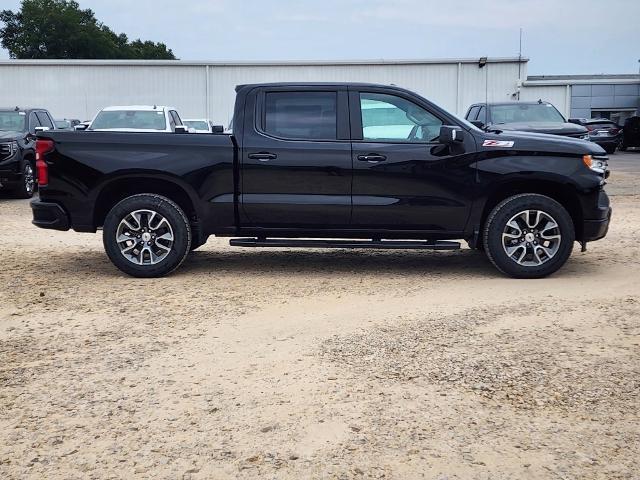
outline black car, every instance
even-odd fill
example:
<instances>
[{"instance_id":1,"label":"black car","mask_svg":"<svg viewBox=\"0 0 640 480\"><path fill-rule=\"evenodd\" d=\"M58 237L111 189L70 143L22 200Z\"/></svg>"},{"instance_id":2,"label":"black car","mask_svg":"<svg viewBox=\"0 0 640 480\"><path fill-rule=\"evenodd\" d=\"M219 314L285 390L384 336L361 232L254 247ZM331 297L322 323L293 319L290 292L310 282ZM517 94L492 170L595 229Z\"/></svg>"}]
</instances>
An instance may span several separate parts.
<instances>
[{"instance_id":1,"label":"black car","mask_svg":"<svg viewBox=\"0 0 640 480\"><path fill-rule=\"evenodd\" d=\"M640 147L640 116L634 116L626 119L623 129L623 133L619 149L623 151L629 148Z\"/></svg>"},{"instance_id":2,"label":"black car","mask_svg":"<svg viewBox=\"0 0 640 480\"><path fill-rule=\"evenodd\" d=\"M37 130L51 130L55 129L52 117L47 110L40 108L29 108L23 109L17 107L13 108L0 108L0 188L7 189L20 198L29 198L33 195L36 185L36 174L35 135Z\"/></svg>"},{"instance_id":3,"label":"black car","mask_svg":"<svg viewBox=\"0 0 640 480\"><path fill-rule=\"evenodd\" d=\"M244 248L267 247L452 250L461 247L457 239L465 239L472 248L485 251L490 261L502 272L518 278L537 278L553 273L567 261L576 240L584 244L606 236L611 210L604 188L608 171L605 150L591 142L558 136L521 132L485 132L416 94L394 86L349 83L239 85L237 92L232 133L204 135L173 133L81 132L65 131L38 133L39 201L32 201L33 223L41 228L95 232L101 228L106 254L119 269L133 276L152 277L168 274L211 235L233 237L231 245Z\"/></svg>"},{"instance_id":4,"label":"black car","mask_svg":"<svg viewBox=\"0 0 640 480\"><path fill-rule=\"evenodd\" d=\"M487 131L496 130L507 131L520 131L558 135L586 140L590 139L587 129L583 126L568 122L556 108L550 103L539 100L534 102L524 101L498 102L488 103L477 103L470 106L465 117L469 121L475 125Z\"/></svg>"},{"instance_id":5,"label":"black car","mask_svg":"<svg viewBox=\"0 0 640 480\"><path fill-rule=\"evenodd\" d=\"M621 132L621 128L614 122L608 119L600 118L594 118L592 119L570 119L570 122L582 125L588 130L590 140L596 143L604 148L606 152L610 154L614 153L620 142Z\"/></svg>"}]
</instances>

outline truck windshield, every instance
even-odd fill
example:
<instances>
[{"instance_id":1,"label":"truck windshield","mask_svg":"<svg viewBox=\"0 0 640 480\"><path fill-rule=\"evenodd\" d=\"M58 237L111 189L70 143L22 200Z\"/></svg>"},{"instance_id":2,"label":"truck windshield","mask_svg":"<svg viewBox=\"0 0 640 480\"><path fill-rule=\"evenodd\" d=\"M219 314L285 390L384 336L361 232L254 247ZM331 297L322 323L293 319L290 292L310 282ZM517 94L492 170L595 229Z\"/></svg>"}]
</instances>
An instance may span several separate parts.
<instances>
[{"instance_id":1,"label":"truck windshield","mask_svg":"<svg viewBox=\"0 0 640 480\"><path fill-rule=\"evenodd\" d=\"M206 121L202 121L184 120L183 123L187 126L193 128L197 130L209 130L209 127Z\"/></svg>"},{"instance_id":2,"label":"truck windshield","mask_svg":"<svg viewBox=\"0 0 640 480\"><path fill-rule=\"evenodd\" d=\"M25 112L15 111L0 111L0 131L23 131L27 128L25 128L26 117Z\"/></svg>"},{"instance_id":3,"label":"truck windshield","mask_svg":"<svg viewBox=\"0 0 640 480\"><path fill-rule=\"evenodd\" d=\"M99 129L130 129L153 130L166 130L165 116L163 111L115 110L101 111L96 117L92 123L90 129L94 130Z\"/></svg>"},{"instance_id":4,"label":"truck windshield","mask_svg":"<svg viewBox=\"0 0 640 480\"><path fill-rule=\"evenodd\" d=\"M549 122L564 123L565 120L555 107L549 103L527 104L520 104L516 103L512 105L495 105L491 107L491 124L499 124L525 122Z\"/></svg>"}]
</instances>

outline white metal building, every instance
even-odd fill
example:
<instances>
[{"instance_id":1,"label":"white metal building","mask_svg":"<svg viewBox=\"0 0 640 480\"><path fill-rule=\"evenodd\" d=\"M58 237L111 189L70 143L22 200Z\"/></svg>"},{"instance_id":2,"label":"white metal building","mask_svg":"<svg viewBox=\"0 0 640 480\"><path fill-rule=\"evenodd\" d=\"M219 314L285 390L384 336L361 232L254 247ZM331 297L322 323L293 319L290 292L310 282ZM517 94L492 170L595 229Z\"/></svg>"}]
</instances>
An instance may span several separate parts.
<instances>
[{"instance_id":1,"label":"white metal building","mask_svg":"<svg viewBox=\"0 0 640 480\"><path fill-rule=\"evenodd\" d=\"M176 107L183 118L206 117L218 124L227 125L232 115L235 85L249 83L311 81L367 82L398 85L415 91L450 111L463 115L470 104L487 99L493 101L513 99L521 79L526 78L527 59L509 58L384 61L283 62L247 63L171 61L31 60L0 60L0 106L35 106L47 108L57 118L91 119L101 108L109 105L148 104L170 105ZM558 108L564 113L568 113L565 105L559 103Z\"/></svg>"}]
</instances>

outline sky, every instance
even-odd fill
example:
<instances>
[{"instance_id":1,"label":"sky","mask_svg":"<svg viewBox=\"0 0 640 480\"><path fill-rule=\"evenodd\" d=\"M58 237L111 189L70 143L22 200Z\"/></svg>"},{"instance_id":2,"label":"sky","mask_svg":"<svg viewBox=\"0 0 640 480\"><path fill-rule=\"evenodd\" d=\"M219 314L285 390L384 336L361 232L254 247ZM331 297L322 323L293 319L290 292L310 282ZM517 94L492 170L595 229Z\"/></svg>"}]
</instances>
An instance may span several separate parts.
<instances>
[{"instance_id":1,"label":"sky","mask_svg":"<svg viewBox=\"0 0 640 480\"><path fill-rule=\"evenodd\" d=\"M639 73L640 62L640 0L335 0L78 0L81 8L91 8L99 19L117 33L126 33L130 38L165 42L179 59L219 61L420 59L518 56L519 30L524 29L522 55L529 58L528 75L566 74ZM18 10L20 0L0 0L3 8ZM0 58L8 59L8 51L0 49Z\"/></svg>"}]
</instances>

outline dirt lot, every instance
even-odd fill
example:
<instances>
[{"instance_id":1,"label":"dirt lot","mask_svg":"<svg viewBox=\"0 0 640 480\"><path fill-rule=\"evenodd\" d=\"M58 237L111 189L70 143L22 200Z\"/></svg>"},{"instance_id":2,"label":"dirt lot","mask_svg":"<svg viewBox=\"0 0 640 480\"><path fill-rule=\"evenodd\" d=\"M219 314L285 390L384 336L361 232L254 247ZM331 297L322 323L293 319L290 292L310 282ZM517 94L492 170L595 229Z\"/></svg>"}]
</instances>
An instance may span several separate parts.
<instances>
[{"instance_id":1,"label":"dirt lot","mask_svg":"<svg viewBox=\"0 0 640 480\"><path fill-rule=\"evenodd\" d=\"M449 253L230 249L226 241L213 239L169 279L143 280L124 277L107 261L98 235L42 231L31 226L28 201L0 200L0 479L147 478L238 478L621 479L640 478L640 153L612 156L614 219L609 236L582 255L577 248L565 268L549 279L522 282L501 277L483 256L466 249Z\"/></svg>"}]
</instances>

